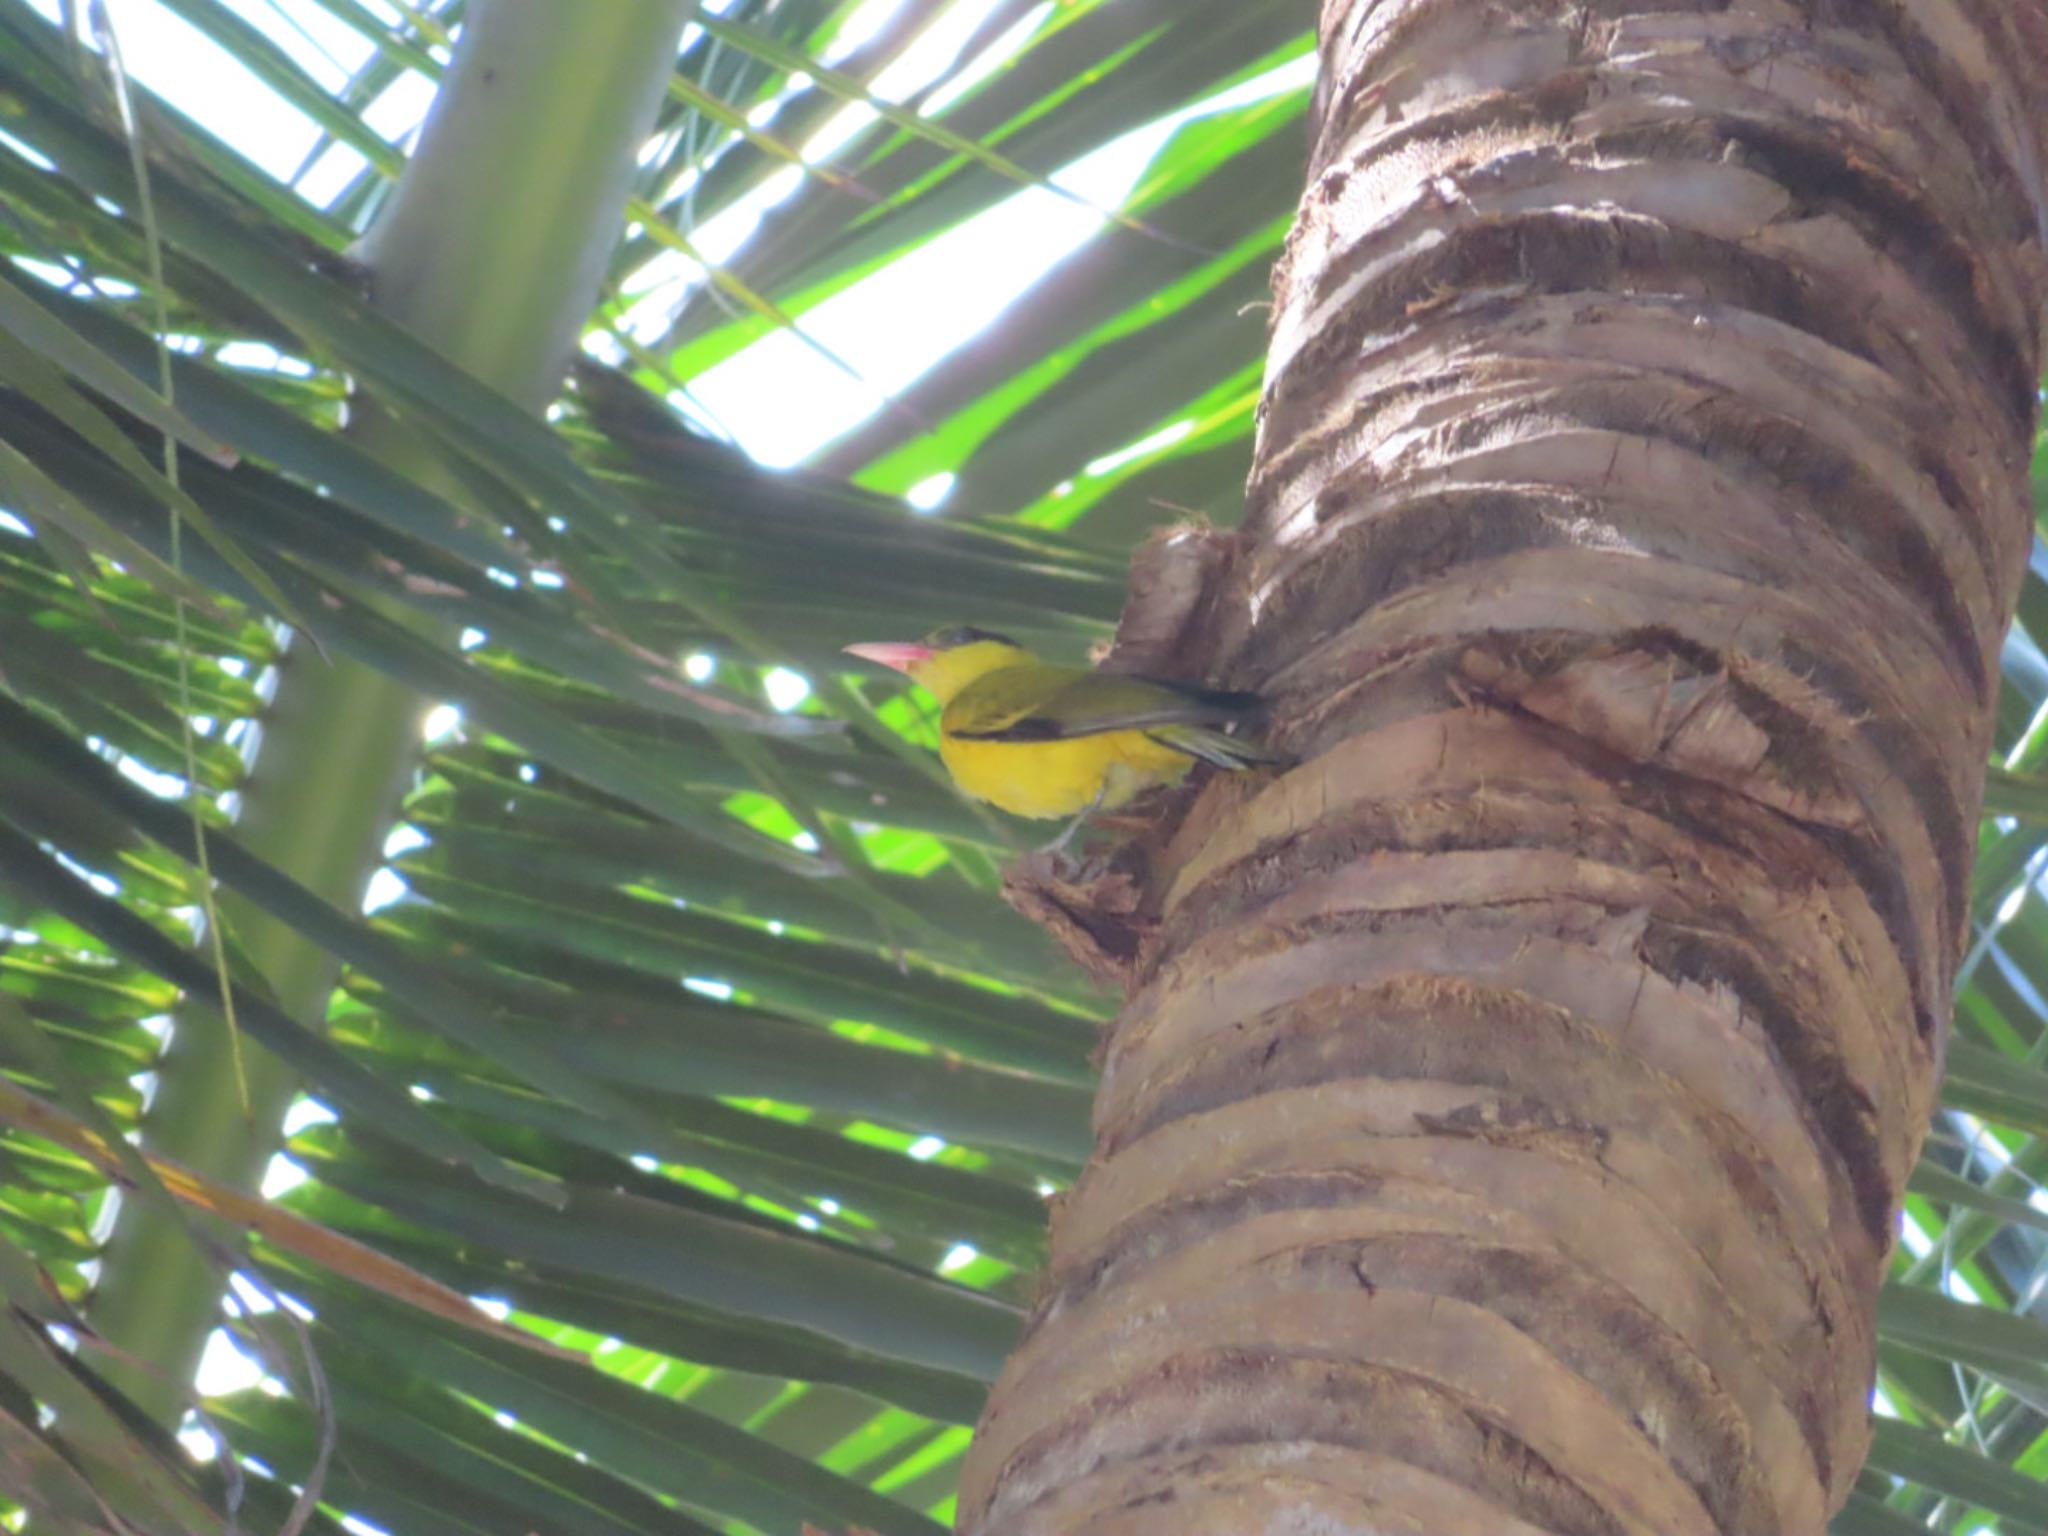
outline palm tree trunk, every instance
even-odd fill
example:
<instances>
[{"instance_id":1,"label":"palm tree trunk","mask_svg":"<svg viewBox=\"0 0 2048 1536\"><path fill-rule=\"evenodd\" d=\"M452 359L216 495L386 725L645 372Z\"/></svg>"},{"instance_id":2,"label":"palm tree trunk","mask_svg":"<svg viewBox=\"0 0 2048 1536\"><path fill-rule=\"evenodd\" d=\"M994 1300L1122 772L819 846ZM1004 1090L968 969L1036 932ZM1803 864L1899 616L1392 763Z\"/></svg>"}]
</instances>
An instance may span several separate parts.
<instances>
[{"instance_id":1,"label":"palm tree trunk","mask_svg":"<svg viewBox=\"0 0 2048 1536\"><path fill-rule=\"evenodd\" d=\"M1047 1290L988 1408L966 1475L959 1529L1010 1536L1268 1531L1811 1536L1845 1498L1866 1450L1876 1295L1940 1068L2003 635L2034 533L2026 484L2043 353L2042 8L2031 0L1327 0L1310 184L1282 270L1248 517L1205 601L1198 665L1276 696L1279 736L1307 762L1270 783L1212 782L1150 851L1126 1007L1107 1040L1094 1161L1056 1216Z\"/></svg>"}]
</instances>

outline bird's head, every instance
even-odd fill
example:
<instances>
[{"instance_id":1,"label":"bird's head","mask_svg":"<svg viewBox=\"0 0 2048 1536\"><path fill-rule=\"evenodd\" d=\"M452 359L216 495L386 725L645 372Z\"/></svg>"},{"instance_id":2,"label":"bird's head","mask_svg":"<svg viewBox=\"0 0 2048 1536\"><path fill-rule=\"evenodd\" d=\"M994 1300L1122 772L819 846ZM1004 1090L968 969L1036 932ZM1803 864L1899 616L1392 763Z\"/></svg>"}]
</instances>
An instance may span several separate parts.
<instances>
[{"instance_id":1,"label":"bird's head","mask_svg":"<svg viewBox=\"0 0 2048 1536\"><path fill-rule=\"evenodd\" d=\"M945 704L964 687L987 672L1032 661L1032 655L1006 636L971 626L962 625L943 628L914 643L880 642L844 646L845 652L903 672Z\"/></svg>"}]
</instances>

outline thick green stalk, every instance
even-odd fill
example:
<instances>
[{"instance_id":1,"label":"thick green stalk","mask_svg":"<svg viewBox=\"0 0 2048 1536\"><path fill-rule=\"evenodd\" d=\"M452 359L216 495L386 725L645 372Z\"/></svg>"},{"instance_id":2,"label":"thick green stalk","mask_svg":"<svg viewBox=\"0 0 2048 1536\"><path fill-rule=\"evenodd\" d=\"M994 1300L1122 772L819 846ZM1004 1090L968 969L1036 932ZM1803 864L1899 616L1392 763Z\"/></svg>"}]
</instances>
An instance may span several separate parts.
<instances>
[{"instance_id":1,"label":"thick green stalk","mask_svg":"<svg viewBox=\"0 0 2048 1536\"><path fill-rule=\"evenodd\" d=\"M634 157L651 128L693 0L608 0L600 6L566 6L547 0L475 0L415 155L363 250L379 306L477 377L536 413L553 397L614 245ZM345 910L358 903L417 750L423 700L356 663L322 661L302 644L288 655L246 801L241 833L253 850ZM215 1280L180 1233L159 1213L131 1202L115 1226L89 1316L101 1335L141 1368L115 1372L120 1385L160 1421L174 1422L220 1307ZM145 1130L147 1145L217 1181L252 1189L279 1143L280 1121L298 1087L292 1075L255 1047L244 1051L249 1105L244 1111L230 1042L220 1017L195 1007L180 1013ZM238 941L295 1018L320 1021L339 972L333 959L264 913L224 896L221 909ZM360 441L423 481L442 478L417 437L366 410L354 429Z\"/></svg>"}]
</instances>

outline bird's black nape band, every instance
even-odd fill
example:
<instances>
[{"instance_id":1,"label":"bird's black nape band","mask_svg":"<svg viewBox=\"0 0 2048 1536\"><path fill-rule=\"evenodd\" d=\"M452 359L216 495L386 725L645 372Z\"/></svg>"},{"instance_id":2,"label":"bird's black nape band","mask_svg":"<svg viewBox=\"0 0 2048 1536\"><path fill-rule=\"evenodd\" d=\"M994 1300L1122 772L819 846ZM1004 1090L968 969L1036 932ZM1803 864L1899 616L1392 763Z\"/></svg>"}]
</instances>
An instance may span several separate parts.
<instances>
[{"instance_id":1,"label":"bird's black nape band","mask_svg":"<svg viewBox=\"0 0 2048 1536\"><path fill-rule=\"evenodd\" d=\"M1014 647L1017 643L1009 637L999 633L967 625L960 625L936 631L923 642L936 650L946 650L978 642L993 642Z\"/></svg>"},{"instance_id":2,"label":"bird's black nape band","mask_svg":"<svg viewBox=\"0 0 2048 1536\"><path fill-rule=\"evenodd\" d=\"M1060 721L1036 716L1027 716L1010 724L987 731L956 729L946 733L959 740L995 742L1041 742L1070 739L1085 735L1102 734L1103 730L1075 732ZM1122 727L1111 726L1103 729L1118 729Z\"/></svg>"}]
</instances>

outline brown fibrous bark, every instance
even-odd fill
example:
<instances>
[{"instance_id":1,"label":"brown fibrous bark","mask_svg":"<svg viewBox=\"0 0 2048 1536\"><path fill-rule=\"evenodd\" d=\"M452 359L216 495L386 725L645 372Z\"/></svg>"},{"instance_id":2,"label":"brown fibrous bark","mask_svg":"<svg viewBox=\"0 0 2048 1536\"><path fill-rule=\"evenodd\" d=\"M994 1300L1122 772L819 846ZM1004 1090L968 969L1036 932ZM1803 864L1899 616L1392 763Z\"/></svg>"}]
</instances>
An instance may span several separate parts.
<instances>
[{"instance_id":1,"label":"brown fibrous bark","mask_svg":"<svg viewBox=\"0 0 2048 1536\"><path fill-rule=\"evenodd\" d=\"M1256 465L1241 533L1201 536L1199 580L1143 573L1172 611L1126 615L1136 652L1268 694L1291 771L1207 781L1101 887L1041 870L1076 941L1131 990L1106 1040L1095 1158L1057 1214L1047 1286L970 1454L959 1527L1006 1536L1264 1531L1819 1536L1862 1464L1873 1366L1875 1297L1938 1080L2002 640L2034 530L2026 493L2048 280L2042 141L2048 26L2037 0L1327 0L1308 192L1281 271Z\"/></svg>"}]
</instances>

